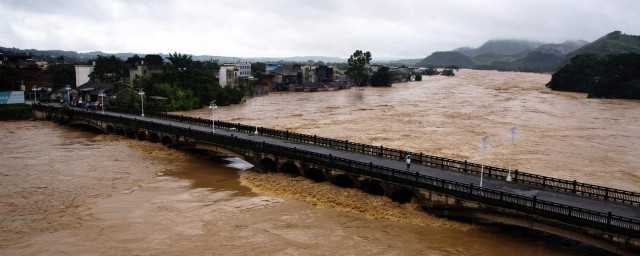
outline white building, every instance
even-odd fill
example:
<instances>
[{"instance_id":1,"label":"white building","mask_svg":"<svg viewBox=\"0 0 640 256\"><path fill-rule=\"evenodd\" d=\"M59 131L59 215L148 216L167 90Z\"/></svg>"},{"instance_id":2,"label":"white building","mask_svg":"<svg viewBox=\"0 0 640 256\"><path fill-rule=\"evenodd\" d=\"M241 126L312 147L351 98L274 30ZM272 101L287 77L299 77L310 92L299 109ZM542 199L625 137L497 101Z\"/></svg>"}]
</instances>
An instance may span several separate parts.
<instances>
[{"instance_id":1,"label":"white building","mask_svg":"<svg viewBox=\"0 0 640 256\"><path fill-rule=\"evenodd\" d=\"M236 86L238 83L237 79L248 79L251 75L251 62L238 62L236 63L226 63L220 67L219 74L219 82L220 86L224 87L230 85Z\"/></svg>"},{"instance_id":2,"label":"white building","mask_svg":"<svg viewBox=\"0 0 640 256\"><path fill-rule=\"evenodd\" d=\"M81 85L86 83L90 80L89 76L93 71L95 64L93 61L93 65L75 65L76 83L76 85Z\"/></svg>"},{"instance_id":3,"label":"white building","mask_svg":"<svg viewBox=\"0 0 640 256\"><path fill-rule=\"evenodd\" d=\"M235 81L235 66L231 64L225 64L222 66L220 66L219 73L219 83L221 87L225 87L228 85L234 85Z\"/></svg>"}]
</instances>

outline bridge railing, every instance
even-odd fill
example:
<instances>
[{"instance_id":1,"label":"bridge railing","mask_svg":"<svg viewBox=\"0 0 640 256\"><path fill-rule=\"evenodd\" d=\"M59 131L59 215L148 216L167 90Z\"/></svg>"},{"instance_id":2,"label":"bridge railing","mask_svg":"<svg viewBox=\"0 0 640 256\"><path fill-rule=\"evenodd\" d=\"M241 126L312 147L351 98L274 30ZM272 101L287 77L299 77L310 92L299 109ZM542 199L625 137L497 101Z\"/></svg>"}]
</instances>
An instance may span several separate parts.
<instances>
[{"instance_id":1,"label":"bridge railing","mask_svg":"<svg viewBox=\"0 0 640 256\"><path fill-rule=\"evenodd\" d=\"M307 144L311 144L330 148L355 152L396 160L402 160L407 155L412 155L413 163L445 170L460 172L475 175L480 175L482 165L475 163L396 149L340 140L273 129L258 127L258 132L262 135L276 138L285 139ZM516 170L511 172L513 182L536 186L555 191L571 193L577 195L609 201L625 203L631 205L640 206L640 193L601 186L569 180L555 178L523 172ZM164 113L150 112L146 116L165 120L207 126L212 125L212 121L208 119ZM257 127L242 124L219 121L215 121L216 128L228 129L235 128L238 132L253 133ZM497 179L506 179L510 170L491 166L484 166L485 175L490 178ZM131 111L123 113L131 114Z\"/></svg>"},{"instance_id":2,"label":"bridge railing","mask_svg":"<svg viewBox=\"0 0 640 256\"><path fill-rule=\"evenodd\" d=\"M394 182L410 187L427 189L453 195L459 198L478 202L488 205L515 210L527 214L552 219L579 226L585 226L632 237L640 237L640 220L614 215L610 212L606 213L540 200L535 197L528 197L491 189L476 187L472 183L466 184L425 175L362 162L293 148L238 138L237 136L229 136L218 133L214 133L142 120L135 120L138 128L174 134L197 140L206 143L242 150L261 152L292 159L298 159L305 162L342 170L349 173L359 174ZM97 113L75 111L70 114L78 117L117 123L125 125L131 125L132 117L102 115Z\"/></svg>"}]
</instances>

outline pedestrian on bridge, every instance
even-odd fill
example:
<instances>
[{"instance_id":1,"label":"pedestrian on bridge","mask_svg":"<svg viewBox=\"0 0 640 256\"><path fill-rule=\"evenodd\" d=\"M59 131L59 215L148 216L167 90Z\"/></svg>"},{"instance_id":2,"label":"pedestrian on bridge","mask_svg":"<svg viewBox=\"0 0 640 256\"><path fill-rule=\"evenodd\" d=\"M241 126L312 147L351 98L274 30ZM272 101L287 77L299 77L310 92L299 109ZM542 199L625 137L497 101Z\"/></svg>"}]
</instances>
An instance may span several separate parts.
<instances>
[{"instance_id":1,"label":"pedestrian on bridge","mask_svg":"<svg viewBox=\"0 0 640 256\"><path fill-rule=\"evenodd\" d=\"M406 167L406 171L409 171L411 162L411 155L406 155L405 157Z\"/></svg>"}]
</instances>

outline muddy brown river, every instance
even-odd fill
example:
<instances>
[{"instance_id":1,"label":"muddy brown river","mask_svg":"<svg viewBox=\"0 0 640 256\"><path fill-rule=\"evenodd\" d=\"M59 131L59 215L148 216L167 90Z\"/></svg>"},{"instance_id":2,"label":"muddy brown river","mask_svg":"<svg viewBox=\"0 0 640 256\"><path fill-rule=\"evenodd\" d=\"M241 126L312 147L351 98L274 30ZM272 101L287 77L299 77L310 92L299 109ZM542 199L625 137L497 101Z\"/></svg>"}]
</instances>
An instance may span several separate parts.
<instances>
[{"instance_id":1,"label":"muddy brown river","mask_svg":"<svg viewBox=\"0 0 640 256\"><path fill-rule=\"evenodd\" d=\"M214 159L166 148L161 145L67 127L44 121L0 122L0 240L0 255L378 255L599 255L603 252L579 243L517 228L464 223L434 217L410 204L397 204L384 197L372 196L355 189L342 189L326 183L315 183L303 178L276 174L263 175L244 170L251 167L237 159ZM462 70L454 77L427 77L421 82L394 84L392 88L369 88L317 93L275 93L249 100L244 104L218 108L215 114L217 119L403 149L506 167L509 162L511 139L508 128L517 127L512 163L514 169L550 176L639 191L640 141L640 101L586 99L584 94L551 92L544 87L551 75L503 72ZM490 136L491 149L484 154L477 148L483 135ZM210 118L212 113L206 109L179 113Z\"/></svg>"}]
</instances>

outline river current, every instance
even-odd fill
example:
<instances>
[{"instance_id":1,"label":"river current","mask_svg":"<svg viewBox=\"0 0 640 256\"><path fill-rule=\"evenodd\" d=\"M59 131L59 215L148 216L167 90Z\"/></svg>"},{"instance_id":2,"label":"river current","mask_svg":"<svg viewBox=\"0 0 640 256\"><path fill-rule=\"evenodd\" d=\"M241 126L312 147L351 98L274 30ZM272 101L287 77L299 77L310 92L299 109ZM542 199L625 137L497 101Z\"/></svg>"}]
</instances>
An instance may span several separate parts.
<instances>
[{"instance_id":1,"label":"river current","mask_svg":"<svg viewBox=\"0 0 640 256\"><path fill-rule=\"evenodd\" d=\"M236 159L217 159L178 151L154 144L62 126L44 121L0 122L0 255L7 255L406 255L596 255L602 252L576 242L515 228L470 224L433 217L409 204L398 205L386 198L281 174L259 174L244 170L250 166ZM640 150L640 101L587 99L584 94L552 92L543 86L551 77L544 74L462 70L453 77L424 77L424 81L395 84L390 88L369 88L317 93L272 93L267 96L251 98L244 104L217 108L216 119L403 149L505 167L511 162L513 168L528 172L636 191L640 191L638 170ZM212 111L206 108L177 114L211 118ZM477 146L484 135L490 136L491 149L483 154ZM517 126L513 150L509 129Z\"/></svg>"}]
</instances>

